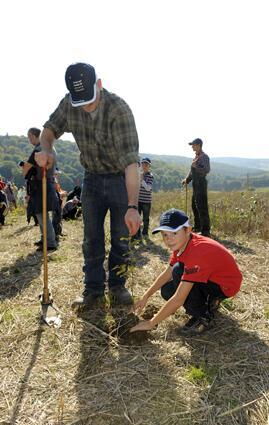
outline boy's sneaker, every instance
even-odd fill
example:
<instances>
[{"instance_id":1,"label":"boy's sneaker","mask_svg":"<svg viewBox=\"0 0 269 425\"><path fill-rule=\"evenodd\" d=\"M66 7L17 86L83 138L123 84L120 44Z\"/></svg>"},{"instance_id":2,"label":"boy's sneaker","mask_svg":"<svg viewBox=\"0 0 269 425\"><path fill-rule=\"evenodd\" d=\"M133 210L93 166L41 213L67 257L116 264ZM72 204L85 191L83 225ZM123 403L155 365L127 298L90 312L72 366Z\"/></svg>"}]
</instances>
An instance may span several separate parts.
<instances>
[{"instance_id":1,"label":"boy's sneaker","mask_svg":"<svg viewBox=\"0 0 269 425\"><path fill-rule=\"evenodd\" d=\"M209 329L213 326L213 319L208 317L201 317L197 318L193 317L180 329L180 333L184 334L185 335L198 335Z\"/></svg>"},{"instance_id":2,"label":"boy's sneaker","mask_svg":"<svg viewBox=\"0 0 269 425\"><path fill-rule=\"evenodd\" d=\"M219 298L214 298L210 301L209 305L209 309L210 313L214 313L220 308L220 304L222 300Z\"/></svg>"},{"instance_id":3,"label":"boy's sneaker","mask_svg":"<svg viewBox=\"0 0 269 425\"><path fill-rule=\"evenodd\" d=\"M109 290L109 295L110 303L113 305L120 305L118 304L125 305L129 305L133 304L133 299L131 295L128 290L124 287L117 287Z\"/></svg>"},{"instance_id":4,"label":"boy's sneaker","mask_svg":"<svg viewBox=\"0 0 269 425\"><path fill-rule=\"evenodd\" d=\"M85 307L92 308L101 308L105 306L105 298L103 294L101 295L92 294L85 290L82 294L82 296L79 296L72 302L71 307L73 309L77 309Z\"/></svg>"},{"instance_id":5,"label":"boy's sneaker","mask_svg":"<svg viewBox=\"0 0 269 425\"><path fill-rule=\"evenodd\" d=\"M191 317L185 324L182 329L182 330L186 329L186 330L190 328L197 322L197 318L195 317Z\"/></svg>"}]
</instances>

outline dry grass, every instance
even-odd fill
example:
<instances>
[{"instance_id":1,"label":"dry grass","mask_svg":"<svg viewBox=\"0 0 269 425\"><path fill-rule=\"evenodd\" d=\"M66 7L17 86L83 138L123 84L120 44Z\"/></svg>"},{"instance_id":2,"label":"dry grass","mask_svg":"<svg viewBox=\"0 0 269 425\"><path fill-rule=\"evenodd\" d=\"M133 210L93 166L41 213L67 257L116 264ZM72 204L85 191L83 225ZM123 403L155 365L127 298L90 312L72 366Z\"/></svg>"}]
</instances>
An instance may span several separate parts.
<instances>
[{"instance_id":1,"label":"dry grass","mask_svg":"<svg viewBox=\"0 0 269 425\"><path fill-rule=\"evenodd\" d=\"M175 329L184 318L183 311L177 314L140 342L128 338L121 340L114 336L108 337L108 333L117 326L120 312L107 305L105 309L78 316L70 310L71 300L82 290L82 257L81 252L82 222L66 223L63 230L68 235L63 238L59 250L49 255L49 279L54 298L63 313L63 323L60 329L48 328L40 323L38 295L42 286L42 256L36 253L32 243L38 239L38 228L25 225L24 216L8 216L7 225L0 231L0 256L1 260L0 281L0 365L1 371L0 424L37 425L179 425L247 425L269 425L269 346L268 317L269 294L267 284L268 268L268 242L260 239L247 240L242 237L229 240L222 234L217 235L234 253L244 274L244 284L241 292L234 300L222 307L215 328L198 338L182 339L176 335ZM168 254L157 235L149 244L135 249L134 259L137 267L130 276L129 284L137 298L163 268ZM152 302L159 307L163 303L157 294Z\"/></svg>"}]
</instances>

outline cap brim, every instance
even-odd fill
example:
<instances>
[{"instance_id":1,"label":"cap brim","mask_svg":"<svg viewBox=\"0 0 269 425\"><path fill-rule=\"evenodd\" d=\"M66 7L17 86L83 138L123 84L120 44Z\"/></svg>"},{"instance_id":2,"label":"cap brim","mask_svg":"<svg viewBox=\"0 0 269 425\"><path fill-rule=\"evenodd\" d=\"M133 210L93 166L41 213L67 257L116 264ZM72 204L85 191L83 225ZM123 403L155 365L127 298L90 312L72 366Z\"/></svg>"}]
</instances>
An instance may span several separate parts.
<instances>
[{"instance_id":1,"label":"cap brim","mask_svg":"<svg viewBox=\"0 0 269 425\"><path fill-rule=\"evenodd\" d=\"M95 102L97 96L97 92L96 83L92 86L94 87L90 90L88 90L88 92L84 97L79 99L77 96L77 98L73 97L73 99L70 93L70 101L73 107L77 107L86 105ZM82 95L80 96L82 97Z\"/></svg>"},{"instance_id":2,"label":"cap brim","mask_svg":"<svg viewBox=\"0 0 269 425\"><path fill-rule=\"evenodd\" d=\"M181 225L176 228L174 228L167 226L160 226L152 230L152 234L153 234L157 233L161 231L172 232L176 232L184 227L190 227L189 221L188 220L183 224Z\"/></svg>"}]
</instances>

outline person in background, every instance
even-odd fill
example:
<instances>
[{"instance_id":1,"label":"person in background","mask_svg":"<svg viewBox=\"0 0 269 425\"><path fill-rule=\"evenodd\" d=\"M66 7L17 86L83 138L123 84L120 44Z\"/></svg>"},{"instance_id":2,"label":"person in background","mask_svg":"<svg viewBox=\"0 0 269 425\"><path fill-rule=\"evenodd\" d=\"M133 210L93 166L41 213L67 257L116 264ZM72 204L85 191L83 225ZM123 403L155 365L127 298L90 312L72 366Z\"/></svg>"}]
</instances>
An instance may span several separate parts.
<instances>
[{"instance_id":1,"label":"person in background","mask_svg":"<svg viewBox=\"0 0 269 425\"><path fill-rule=\"evenodd\" d=\"M186 178L182 182L183 187L192 181L193 190L192 201L192 208L194 216L194 232L200 232L204 236L210 236L210 221L208 209L207 181L206 176L210 171L210 161L208 155L202 150L203 142L201 139L198 138L189 143L195 153L195 157L192 162L190 171Z\"/></svg>"},{"instance_id":2,"label":"person in background","mask_svg":"<svg viewBox=\"0 0 269 425\"><path fill-rule=\"evenodd\" d=\"M145 308L148 299L160 288L162 297L167 301L158 313L150 320L141 322L130 330L132 331L151 330L162 321L174 313L182 306L190 317L183 327L179 329L181 334L190 335L198 335L214 326L214 315L222 300L234 296L240 290L242 275L233 256L224 246L209 238L193 233L187 215L182 211L173 208L164 212L161 216L159 226L153 230L153 234L161 232L165 245L170 249L171 253L168 267L161 273L139 301L134 306L134 310L140 312Z\"/></svg>"},{"instance_id":3,"label":"person in background","mask_svg":"<svg viewBox=\"0 0 269 425\"><path fill-rule=\"evenodd\" d=\"M66 220L75 220L77 217L78 208L78 204L80 203L78 198L76 196L70 200L66 202L63 208L63 219Z\"/></svg>"},{"instance_id":4,"label":"person in background","mask_svg":"<svg viewBox=\"0 0 269 425\"><path fill-rule=\"evenodd\" d=\"M19 187L17 195L17 202L18 206L24 207L25 205L25 200L26 192L25 187Z\"/></svg>"},{"instance_id":5,"label":"person in background","mask_svg":"<svg viewBox=\"0 0 269 425\"><path fill-rule=\"evenodd\" d=\"M6 185L2 176L0 176L0 190L3 190L4 189Z\"/></svg>"},{"instance_id":6,"label":"person in background","mask_svg":"<svg viewBox=\"0 0 269 425\"><path fill-rule=\"evenodd\" d=\"M0 182L0 229L5 223L5 216L7 215L8 211L8 201L5 193L3 189L5 187L3 182L1 180Z\"/></svg>"},{"instance_id":7,"label":"person in background","mask_svg":"<svg viewBox=\"0 0 269 425\"><path fill-rule=\"evenodd\" d=\"M128 264L129 242L129 234L134 235L137 231L140 224L140 217L138 213L138 202L139 180L137 163L138 159L138 138L134 118L130 109L123 99L103 88L102 83L93 66L86 63L76 63L68 66L65 75L65 80L68 92L45 124L41 136L41 142L42 152L36 154L36 159L39 165L49 167L53 164L52 149L54 141L67 131L72 133L79 148L81 163L85 170L81 200L82 204L84 227L83 251L84 257L84 290L81 297L76 298L72 306L76 308L86 306L90 308L104 302L104 295L106 275L104 268L105 252L105 236L104 223L108 210L110 214L111 247L108 260L108 285L110 301L116 304L129 304L133 302L131 295L125 286Z\"/></svg>"},{"instance_id":8,"label":"person in background","mask_svg":"<svg viewBox=\"0 0 269 425\"><path fill-rule=\"evenodd\" d=\"M10 210L12 210L14 207L15 209L17 208L16 199L12 183L11 182L7 182L6 187L5 185L4 191L6 195L8 202ZM15 187L16 189L16 186Z\"/></svg>"},{"instance_id":9,"label":"person in background","mask_svg":"<svg viewBox=\"0 0 269 425\"><path fill-rule=\"evenodd\" d=\"M143 214L143 223L142 236L148 238L149 224L150 214L152 199L152 188L154 177L150 170L151 166L151 162L150 158L146 157L141 160L140 186L138 202L138 208L139 214ZM141 239L141 229L140 227L137 233L133 239Z\"/></svg>"},{"instance_id":10,"label":"person in background","mask_svg":"<svg viewBox=\"0 0 269 425\"><path fill-rule=\"evenodd\" d=\"M63 201L65 198L67 194L67 192L62 189L59 180L59 176L61 173L57 166L56 168L54 178L54 185L56 193L58 200L57 206L52 213L52 223L55 233L55 238L57 243L59 242L60 238L60 236L63 236L62 229L63 231L62 224L62 211Z\"/></svg>"},{"instance_id":11,"label":"person in background","mask_svg":"<svg viewBox=\"0 0 269 425\"><path fill-rule=\"evenodd\" d=\"M29 141L34 147L33 151L26 162L22 162L19 164L22 168L23 174L26 179L29 193L28 208L28 215L36 215L40 227L41 235L41 239L34 244L38 246L37 250L43 250L43 232L42 209L42 168L37 163L35 159L35 154L41 150L39 137L41 132L39 128L30 128L28 131L28 137ZM58 200L54 186L54 166L47 171L47 246L48 251L57 249L57 244L55 236L55 232L48 212L57 209ZM55 159L55 150L52 153Z\"/></svg>"},{"instance_id":12,"label":"person in background","mask_svg":"<svg viewBox=\"0 0 269 425\"><path fill-rule=\"evenodd\" d=\"M80 186L75 186L73 190L69 192L68 192L66 201L72 200L75 196L79 201L81 197L81 194L82 190Z\"/></svg>"}]
</instances>

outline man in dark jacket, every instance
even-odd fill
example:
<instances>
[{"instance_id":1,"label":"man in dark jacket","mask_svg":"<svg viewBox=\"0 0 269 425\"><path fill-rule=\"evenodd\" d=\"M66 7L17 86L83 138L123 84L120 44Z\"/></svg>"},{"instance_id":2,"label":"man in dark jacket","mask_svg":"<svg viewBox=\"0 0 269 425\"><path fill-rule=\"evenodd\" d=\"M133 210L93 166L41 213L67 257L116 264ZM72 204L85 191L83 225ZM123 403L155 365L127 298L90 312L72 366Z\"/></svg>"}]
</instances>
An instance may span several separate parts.
<instances>
[{"instance_id":1,"label":"man in dark jacket","mask_svg":"<svg viewBox=\"0 0 269 425\"><path fill-rule=\"evenodd\" d=\"M189 143L195 153L195 158L193 159L190 171L186 178L181 182L184 186L192 181L193 190L192 201L192 208L194 216L194 225L193 232L200 232L204 236L210 236L210 221L208 209L207 182L206 176L210 171L210 161L208 155L202 151L203 141L198 138Z\"/></svg>"},{"instance_id":2,"label":"man in dark jacket","mask_svg":"<svg viewBox=\"0 0 269 425\"><path fill-rule=\"evenodd\" d=\"M34 244L38 246L38 250L42 251L43 241L43 230L42 207L42 170L35 161L35 154L41 150L39 137L41 132L38 128L33 127L28 130L28 137L29 141L34 147L33 151L26 162L22 161L20 164L24 176L27 181L27 189L29 197L28 206L28 215L36 215L40 227L41 235L41 240ZM54 186L54 167L47 171L47 211L54 211L58 205L58 200ZM55 233L49 214L47 214L47 250L55 250L57 247L57 243L55 237ZM55 150L53 154L55 158Z\"/></svg>"}]
</instances>

